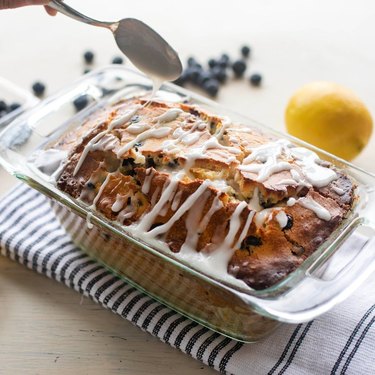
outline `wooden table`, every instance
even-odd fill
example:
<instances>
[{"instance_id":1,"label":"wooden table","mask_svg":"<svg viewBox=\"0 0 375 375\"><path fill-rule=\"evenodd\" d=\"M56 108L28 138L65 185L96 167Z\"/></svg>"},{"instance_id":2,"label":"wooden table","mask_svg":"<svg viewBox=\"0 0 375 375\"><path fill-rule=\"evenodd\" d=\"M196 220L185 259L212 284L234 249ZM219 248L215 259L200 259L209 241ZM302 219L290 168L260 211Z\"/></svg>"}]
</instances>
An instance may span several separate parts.
<instances>
[{"instance_id":1,"label":"wooden table","mask_svg":"<svg viewBox=\"0 0 375 375\"><path fill-rule=\"evenodd\" d=\"M123 16L132 16L141 18L157 29L185 57L191 54L203 60L226 51L236 57L241 43L249 43L253 48L250 71L263 73L265 80L262 89L252 89L246 81L229 82L217 98L220 102L279 130L283 129L283 111L288 99L295 89L304 83L315 80L327 80L339 82L353 89L367 104L375 115L375 89L373 69L375 62L375 50L372 45L375 28L373 21L375 10L373 1L368 0L344 1L336 0L328 2L291 0L262 2L233 0L225 7L213 0L202 2L191 0L185 5L173 0L127 2L108 0L105 7L100 0L84 2L70 0L69 3L95 17L103 19L116 19ZM163 343L68 288L1 257L0 262L0 374L177 374L208 374L214 371ZM38 78L48 84L48 95L78 78L83 70L82 53L86 48L96 51L96 67L108 63L117 52L110 34L106 31L89 27L59 16L55 18L47 17L40 8L36 7L14 11L0 12L0 75L28 88ZM371 143L355 163L371 171L375 171L375 136ZM0 169L0 195L4 194L16 181Z\"/></svg>"}]
</instances>

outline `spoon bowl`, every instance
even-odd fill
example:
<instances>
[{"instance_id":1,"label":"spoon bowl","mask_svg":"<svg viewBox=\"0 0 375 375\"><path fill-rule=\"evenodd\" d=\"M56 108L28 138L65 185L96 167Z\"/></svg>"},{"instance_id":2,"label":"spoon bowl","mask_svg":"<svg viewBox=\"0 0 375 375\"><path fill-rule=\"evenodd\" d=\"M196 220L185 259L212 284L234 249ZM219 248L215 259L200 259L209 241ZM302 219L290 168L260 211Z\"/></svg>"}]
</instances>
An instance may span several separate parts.
<instances>
[{"instance_id":1,"label":"spoon bowl","mask_svg":"<svg viewBox=\"0 0 375 375\"><path fill-rule=\"evenodd\" d=\"M156 31L141 21L133 18L126 18L116 22L105 22L96 20L86 16L59 0L52 0L48 5L57 11L78 21L92 25L106 28L112 31L116 42L119 48L138 69L155 79L163 81L172 81L176 79L181 75L182 69L182 65L177 53Z\"/></svg>"}]
</instances>

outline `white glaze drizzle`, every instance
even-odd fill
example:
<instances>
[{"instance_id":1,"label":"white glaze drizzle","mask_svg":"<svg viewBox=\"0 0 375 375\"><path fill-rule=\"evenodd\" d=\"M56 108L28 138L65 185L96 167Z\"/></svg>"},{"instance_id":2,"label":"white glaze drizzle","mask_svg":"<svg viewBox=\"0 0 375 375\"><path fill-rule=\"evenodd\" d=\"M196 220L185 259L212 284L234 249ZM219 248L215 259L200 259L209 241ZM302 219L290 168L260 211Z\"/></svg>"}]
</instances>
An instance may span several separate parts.
<instances>
[{"instance_id":1,"label":"white glaze drizzle","mask_svg":"<svg viewBox=\"0 0 375 375\"><path fill-rule=\"evenodd\" d=\"M170 108L162 114L154 118L154 121L160 124L164 123L168 123L173 121L177 119L178 118L180 114L184 112L182 109L178 108Z\"/></svg>"},{"instance_id":2,"label":"white glaze drizzle","mask_svg":"<svg viewBox=\"0 0 375 375\"><path fill-rule=\"evenodd\" d=\"M176 139L172 140L167 140L162 143L162 148L167 151L173 151L177 152L181 151L177 144L181 142L187 145L195 144L203 134L206 134L203 132L192 133L196 130L200 128L201 124L204 124L204 128L208 127L202 120L198 120L191 128L187 130L183 130L183 124L181 127L177 127L173 132L172 137Z\"/></svg>"},{"instance_id":3,"label":"white glaze drizzle","mask_svg":"<svg viewBox=\"0 0 375 375\"><path fill-rule=\"evenodd\" d=\"M251 211L248 216L245 223L244 227L242 231L234 248L236 249L240 248L241 243L242 243L245 238L247 234L254 217L255 213L255 211Z\"/></svg>"},{"instance_id":4,"label":"white glaze drizzle","mask_svg":"<svg viewBox=\"0 0 375 375\"><path fill-rule=\"evenodd\" d=\"M207 201L210 195L210 191L205 191L202 195L199 200L195 202L189 210L186 217L185 222L185 226L187 231L184 246L187 246L192 249L197 249L200 234L204 231L208 223L203 223L203 220L201 220L202 214ZM211 209L213 206L211 204Z\"/></svg>"},{"instance_id":5,"label":"white glaze drizzle","mask_svg":"<svg viewBox=\"0 0 375 375\"><path fill-rule=\"evenodd\" d=\"M184 167L186 174L189 174L191 168L194 164L197 159L203 159L206 155L206 151L210 149L221 149L229 151L229 152L237 155L242 152L236 148L227 146L221 145L215 137L212 137L206 141L200 146L192 149L190 153L187 153L183 156L186 160ZM235 158L232 159L236 160Z\"/></svg>"},{"instance_id":6,"label":"white glaze drizzle","mask_svg":"<svg viewBox=\"0 0 375 375\"><path fill-rule=\"evenodd\" d=\"M267 143L254 148L249 148L250 154L244 159L242 165L239 167L240 171L258 173L256 181L263 182L273 174L278 172L290 170L293 179L301 186L307 186L306 182L294 168L296 168L289 162L285 161L287 159L294 158L296 164L300 167L302 172L310 184L317 187L324 187L337 178L337 174L332 169L320 166L316 163L319 159L315 153L305 148L299 147L295 147L288 141L281 139L276 141ZM282 156L284 160L280 160Z\"/></svg>"},{"instance_id":7,"label":"white glaze drizzle","mask_svg":"<svg viewBox=\"0 0 375 375\"><path fill-rule=\"evenodd\" d=\"M288 222L288 218L286 214L283 210L281 210L276 214L275 218L277 221L281 229L282 229L286 226Z\"/></svg>"},{"instance_id":8,"label":"white glaze drizzle","mask_svg":"<svg viewBox=\"0 0 375 375\"><path fill-rule=\"evenodd\" d=\"M92 204L89 208L93 209L94 211L96 208L96 206L105 188L109 182L112 174L110 173L108 173L104 181L100 187L100 188L94 199Z\"/></svg>"},{"instance_id":9,"label":"white glaze drizzle","mask_svg":"<svg viewBox=\"0 0 375 375\"><path fill-rule=\"evenodd\" d=\"M141 133L151 128L151 126L145 123L134 123L136 124L129 125L126 129L128 133L136 135Z\"/></svg>"},{"instance_id":10,"label":"white glaze drizzle","mask_svg":"<svg viewBox=\"0 0 375 375\"><path fill-rule=\"evenodd\" d=\"M337 175L332 169L320 166L316 163L319 159L318 155L312 151L302 147L296 147L291 149L291 153L293 157L297 160L296 162L301 168L308 181L314 186L319 188L327 185L334 180L337 179Z\"/></svg>"},{"instance_id":11,"label":"white glaze drizzle","mask_svg":"<svg viewBox=\"0 0 375 375\"><path fill-rule=\"evenodd\" d=\"M189 196L168 221L168 222L162 225L155 228L148 233L149 235L154 237L167 232L172 227L174 223L182 217L185 212L187 212L204 192L210 184L208 180L205 180L195 192Z\"/></svg>"},{"instance_id":12,"label":"white glaze drizzle","mask_svg":"<svg viewBox=\"0 0 375 375\"><path fill-rule=\"evenodd\" d=\"M73 174L74 177L77 174L81 167L89 152L95 147L97 142L103 137L115 128L122 125L126 124L137 112L143 106L139 105L135 105L135 107L130 109L119 118L112 121L109 125L107 129L99 133L94 137L90 140L84 148L76 165ZM83 138L88 134L86 133Z\"/></svg>"},{"instance_id":13,"label":"white glaze drizzle","mask_svg":"<svg viewBox=\"0 0 375 375\"><path fill-rule=\"evenodd\" d=\"M147 130L141 133L135 138L131 141L122 146L117 152L116 154L118 158L122 158L121 157L124 153L132 148L136 143L140 142L149 138L163 138L167 136L171 131L172 129L169 127L159 127L161 128L156 128Z\"/></svg>"},{"instance_id":14,"label":"white glaze drizzle","mask_svg":"<svg viewBox=\"0 0 375 375\"><path fill-rule=\"evenodd\" d=\"M154 173L153 169L149 168L146 171L146 176L143 183L142 188L141 190L143 194L147 194L149 191L150 190L150 186Z\"/></svg>"},{"instance_id":15,"label":"white glaze drizzle","mask_svg":"<svg viewBox=\"0 0 375 375\"><path fill-rule=\"evenodd\" d=\"M250 209L257 212L263 210L263 208L260 204L259 193L259 189L256 187L254 190L253 194L248 204Z\"/></svg>"},{"instance_id":16,"label":"white glaze drizzle","mask_svg":"<svg viewBox=\"0 0 375 375\"><path fill-rule=\"evenodd\" d=\"M92 145L91 150L91 151L100 150L108 151L114 149L116 145L119 141L117 137L116 137L111 134L104 134L103 137L94 144Z\"/></svg>"},{"instance_id":17,"label":"white glaze drizzle","mask_svg":"<svg viewBox=\"0 0 375 375\"><path fill-rule=\"evenodd\" d=\"M148 232L159 212L167 201L169 200L171 196L174 196L178 187L179 182L177 177L173 177L169 182L167 181L165 185L168 183L168 185L163 187L162 193L158 201L149 212L144 215L141 220L137 226L137 230L144 232Z\"/></svg>"},{"instance_id":18,"label":"white glaze drizzle","mask_svg":"<svg viewBox=\"0 0 375 375\"><path fill-rule=\"evenodd\" d=\"M274 207L276 208L272 208L264 209L256 213L255 218L255 223L258 228L262 227L265 222L269 219L274 210L278 208Z\"/></svg>"},{"instance_id":19,"label":"white glaze drizzle","mask_svg":"<svg viewBox=\"0 0 375 375\"><path fill-rule=\"evenodd\" d=\"M241 225L241 223L240 216L243 210L247 207L247 203L243 201L242 200L237 206L230 219L229 228L229 230L223 242L220 246L218 250L220 251L220 249L224 249L230 253L230 250L233 245L235 238L236 235Z\"/></svg>"},{"instance_id":20,"label":"white glaze drizzle","mask_svg":"<svg viewBox=\"0 0 375 375\"><path fill-rule=\"evenodd\" d=\"M142 105L138 104L137 104L134 106L135 107L130 109L120 116L111 121L111 122L108 128L108 132L111 131L116 128L125 125L130 121L133 116L137 113L140 108L142 108Z\"/></svg>"},{"instance_id":21,"label":"white glaze drizzle","mask_svg":"<svg viewBox=\"0 0 375 375\"><path fill-rule=\"evenodd\" d=\"M126 207L126 208L119 212L119 213L116 220L122 224L125 222L123 221L133 216L135 212L132 206L132 204L131 204Z\"/></svg>"},{"instance_id":22,"label":"white glaze drizzle","mask_svg":"<svg viewBox=\"0 0 375 375\"><path fill-rule=\"evenodd\" d=\"M73 176L76 176L88 154L91 150L95 143L101 139L107 132L108 131L104 131L97 134L97 135L90 140L84 148L76 165L73 174Z\"/></svg>"},{"instance_id":23,"label":"white glaze drizzle","mask_svg":"<svg viewBox=\"0 0 375 375\"><path fill-rule=\"evenodd\" d=\"M292 206L298 201L293 197L290 197L287 202L287 206L291 207Z\"/></svg>"},{"instance_id":24,"label":"white glaze drizzle","mask_svg":"<svg viewBox=\"0 0 375 375\"><path fill-rule=\"evenodd\" d=\"M171 208L173 211L177 211L176 210L179 206L182 196L182 190L181 190L176 193L172 202Z\"/></svg>"},{"instance_id":25,"label":"white glaze drizzle","mask_svg":"<svg viewBox=\"0 0 375 375\"><path fill-rule=\"evenodd\" d=\"M112 212L116 212L114 213L120 212L123 208L124 205L128 198L128 195L122 196L124 195L117 194L116 199L111 208Z\"/></svg>"},{"instance_id":26,"label":"white glaze drizzle","mask_svg":"<svg viewBox=\"0 0 375 375\"><path fill-rule=\"evenodd\" d=\"M93 215L91 212L88 212L86 216L86 222L87 228L91 230L93 228L93 224L91 223L91 219Z\"/></svg>"},{"instance_id":27,"label":"white glaze drizzle","mask_svg":"<svg viewBox=\"0 0 375 375\"><path fill-rule=\"evenodd\" d=\"M157 198L159 194L162 189L160 186L157 186L151 198L150 203L151 207L154 207L155 203L156 205Z\"/></svg>"},{"instance_id":28,"label":"white glaze drizzle","mask_svg":"<svg viewBox=\"0 0 375 375\"><path fill-rule=\"evenodd\" d=\"M330 221L331 219L331 215L329 211L324 207L310 197L304 197L298 199L297 203L306 208L314 212L318 218L319 218L326 221Z\"/></svg>"},{"instance_id":29,"label":"white glaze drizzle","mask_svg":"<svg viewBox=\"0 0 375 375\"><path fill-rule=\"evenodd\" d=\"M345 190L339 187L332 185L331 187L333 191L337 194L341 196L345 194Z\"/></svg>"},{"instance_id":30,"label":"white glaze drizzle","mask_svg":"<svg viewBox=\"0 0 375 375\"><path fill-rule=\"evenodd\" d=\"M222 138L223 134L227 128L228 128L231 123L230 119L227 117L223 117L221 121L221 127L218 133L214 135L219 141Z\"/></svg>"}]
</instances>

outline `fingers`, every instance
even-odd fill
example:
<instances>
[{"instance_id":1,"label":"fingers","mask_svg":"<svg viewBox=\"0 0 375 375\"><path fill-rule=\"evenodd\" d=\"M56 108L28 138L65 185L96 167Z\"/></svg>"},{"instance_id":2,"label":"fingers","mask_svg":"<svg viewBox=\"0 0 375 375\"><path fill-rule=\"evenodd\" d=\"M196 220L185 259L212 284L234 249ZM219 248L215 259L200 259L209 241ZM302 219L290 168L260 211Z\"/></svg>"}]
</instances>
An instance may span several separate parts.
<instances>
[{"instance_id":1,"label":"fingers","mask_svg":"<svg viewBox=\"0 0 375 375\"><path fill-rule=\"evenodd\" d=\"M10 9L31 5L47 5L49 2L49 0L0 0L0 10L5 9Z\"/></svg>"},{"instance_id":2,"label":"fingers","mask_svg":"<svg viewBox=\"0 0 375 375\"><path fill-rule=\"evenodd\" d=\"M57 14L57 11L54 9L50 7L46 6L45 5L45 9L49 15L54 16Z\"/></svg>"}]
</instances>

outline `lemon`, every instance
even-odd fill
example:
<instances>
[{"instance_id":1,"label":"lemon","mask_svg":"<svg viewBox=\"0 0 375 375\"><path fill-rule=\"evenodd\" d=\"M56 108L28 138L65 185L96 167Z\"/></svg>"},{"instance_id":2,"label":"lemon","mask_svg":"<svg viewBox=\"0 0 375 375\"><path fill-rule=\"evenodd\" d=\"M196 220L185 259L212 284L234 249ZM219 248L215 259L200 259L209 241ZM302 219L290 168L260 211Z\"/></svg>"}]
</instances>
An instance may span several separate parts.
<instances>
[{"instance_id":1,"label":"lemon","mask_svg":"<svg viewBox=\"0 0 375 375\"><path fill-rule=\"evenodd\" d=\"M350 90L334 83L328 82L314 82L301 87L292 97L287 106L285 114L285 118L287 130L290 134L329 152L347 160L351 160L359 154L368 142L372 132L373 123L372 118L368 110L361 100Z\"/></svg>"}]
</instances>

